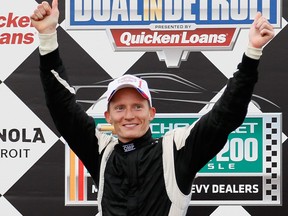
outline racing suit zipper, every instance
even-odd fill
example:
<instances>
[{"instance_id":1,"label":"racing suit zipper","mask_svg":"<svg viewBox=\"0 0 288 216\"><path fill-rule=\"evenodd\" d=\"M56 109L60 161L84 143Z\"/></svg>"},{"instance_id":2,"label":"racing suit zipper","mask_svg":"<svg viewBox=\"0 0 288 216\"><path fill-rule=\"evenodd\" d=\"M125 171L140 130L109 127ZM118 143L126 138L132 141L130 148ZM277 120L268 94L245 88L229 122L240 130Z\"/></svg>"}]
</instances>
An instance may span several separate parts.
<instances>
[{"instance_id":1,"label":"racing suit zipper","mask_svg":"<svg viewBox=\"0 0 288 216\"><path fill-rule=\"evenodd\" d=\"M129 153L128 154L128 171L129 189L127 199L127 216L134 216L139 215L138 212L138 188L139 190L138 183L138 151L134 151Z\"/></svg>"}]
</instances>

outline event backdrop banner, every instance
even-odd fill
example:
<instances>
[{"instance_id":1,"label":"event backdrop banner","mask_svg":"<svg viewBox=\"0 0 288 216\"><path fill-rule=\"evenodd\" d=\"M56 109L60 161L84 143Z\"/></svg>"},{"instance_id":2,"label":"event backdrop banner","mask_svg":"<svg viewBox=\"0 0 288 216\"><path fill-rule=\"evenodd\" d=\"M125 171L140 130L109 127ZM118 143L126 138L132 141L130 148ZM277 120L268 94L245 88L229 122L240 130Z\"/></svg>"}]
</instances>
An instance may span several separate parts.
<instances>
[{"instance_id":1,"label":"event backdrop banner","mask_svg":"<svg viewBox=\"0 0 288 216\"><path fill-rule=\"evenodd\" d=\"M282 202L281 191L282 193L281 170L281 145L282 121L281 114L277 113L263 113L256 115L248 115L242 125L233 132L230 135L225 146L216 157L206 164L198 174L192 187L193 195L190 205L213 205L234 204L249 205L253 204L262 205L280 205ZM66 179L66 188L65 201L66 205L97 205L97 187L93 182L89 173L85 169L83 164L77 157L71 149L66 144ZM151 132L156 139L170 130L180 127L184 127L194 123L201 117L199 114L165 114L157 114L155 119L151 123ZM108 125L103 115L95 115L94 118L98 128L103 128ZM110 135L112 131L106 130Z\"/></svg>"},{"instance_id":2,"label":"event backdrop banner","mask_svg":"<svg viewBox=\"0 0 288 216\"><path fill-rule=\"evenodd\" d=\"M192 187L193 195L186 215L191 216L228 216L232 215L247 216L288 215L287 190L287 138L288 106L286 94L288 90L287 80L288 34L288 1L274 0L129 0L58 0L60 13L58 32L59 49L70 79L71 84L75 87L77 100L98 125L107 125L102 115L106 108L105 99L105 90L109 81L124 74L133 74L142 77L148 81L153 99L153 104L157 109L157 115L150 126L154 136L158 137L170 129L191 124L208 111L221 95L226 86L227 80L233 75L247 47L249 28L258 10L274 25L276 36L264 49L259 66L259 79L254 91L246 119L241 126L231 133L223 150L200 171ZM0 215L8 216L59 215L72 216L97 214L97 187L81 162L70 149L55 127L45 103L44 93L40 82L39 69L38 33L31 24L30 16L41 0L0 0L0 52L1 56L0 73Z\"/></svg>"}]
</instances>

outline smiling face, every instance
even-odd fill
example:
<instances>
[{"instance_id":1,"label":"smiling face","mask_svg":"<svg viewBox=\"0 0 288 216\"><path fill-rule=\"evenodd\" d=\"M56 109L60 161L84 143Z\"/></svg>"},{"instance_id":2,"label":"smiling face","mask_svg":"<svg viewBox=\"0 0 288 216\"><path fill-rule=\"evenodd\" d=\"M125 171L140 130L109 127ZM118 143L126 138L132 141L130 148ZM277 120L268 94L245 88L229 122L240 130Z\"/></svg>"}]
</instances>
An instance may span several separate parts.
<instances>
[{"instance_id":1,"label":"smiling face","mask_svg":"<svg viewBox=\"0 0 288 216\"><path fill-rule=\"evenodd\" d=\"M124 143L129 142L144 135L149 128L150 121L154 119L156 111L155 107L150 107L148 100L144 99L135 88L124 88L117 91L112 98L109 104L108 110L105 113L105 117L107 122L113 125L115 133L120 141Z\"/></svg>"}]
</instances>

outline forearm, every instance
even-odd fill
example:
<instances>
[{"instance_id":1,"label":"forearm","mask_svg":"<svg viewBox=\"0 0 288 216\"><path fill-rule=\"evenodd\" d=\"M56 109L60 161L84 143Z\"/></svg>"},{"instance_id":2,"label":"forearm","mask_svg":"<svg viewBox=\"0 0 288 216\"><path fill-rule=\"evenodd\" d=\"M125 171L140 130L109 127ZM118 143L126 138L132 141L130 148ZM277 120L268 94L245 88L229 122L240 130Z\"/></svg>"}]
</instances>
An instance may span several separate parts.
<instances>
[{"instance_id":1,"label":"forearm","mask_svg":"<svg viewBox=\"0 0 288 216\"><path fill-rule=\"evenodd\" d=\"M226 128L229 130L233 130L240 126L246 115L248 106L251 99L253 93L254 87L258 79L258 69L259 60L248 57L247 52L243 55L242 62L238 66L238 70L234 73L233 77L228 80L227 86L224 92L213 108L213 112L217 112L217 118L216 122L219 124L218 126ZM261 57L258 55L258 59Z\"/></svg>"},{"instance_id":2,"label":"forearm","mask_svg":"<svg viewBox=\"0 0 288 216\"><path fill-rule=\"evenodd\" d=\"M45 94L46 103L55 124L61 134L69 144L77 148L82 143L90 143L90 139L94 139L94 138L95 126L93 118L89 117L85 111L76 101L76 94L74 88L70 85L66 71L61 59L58 48L55 49L55 46L50 46L54 44L57 37L53 36L54 42L49 39L50 43L46 43L46 51L50 50L44 55L40 55L40 74L41 80ZM93 145L97 147L95 139ZM43 47L39 47L40 51Z\"/></svg>"},{"instance_id":3,"label":"forearm","mask_svg":"<svg viewBox=\"0 0 288 216\"><path fill-rule=\"evenodd\" d=\"M191 164L196 170L196 172L221 150L225 144L230 133L242 124L247 113L248 106L252 96L254 87L258 77L258 72L257 68L260 61L247 57L245 53L241 62L238 66L237 72L235 72L233 77L228 81L226 89L220 98L213 107L211 111L206 114L199 120L191 131L189 136L185 142L185 145L188 152L191 151L187 157L191 157Z\"/></svg>"}]
</instances>

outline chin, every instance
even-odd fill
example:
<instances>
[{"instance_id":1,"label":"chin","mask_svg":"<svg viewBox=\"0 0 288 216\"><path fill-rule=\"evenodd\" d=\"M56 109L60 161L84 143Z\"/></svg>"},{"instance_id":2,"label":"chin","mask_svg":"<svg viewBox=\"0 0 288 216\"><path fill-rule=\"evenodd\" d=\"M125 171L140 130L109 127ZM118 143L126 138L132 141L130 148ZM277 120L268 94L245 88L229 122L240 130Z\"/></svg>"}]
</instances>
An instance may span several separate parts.
<instances>
[{"instance_id":1,"label":"chin","mask_svg":"<svg viewBox=\"0 0 288 216\"><path fill-rule=\"evenodd\" d=\"M143 134L136 133L138 134L132 133L134 134L130 133L126 133L123 137L122 135L122 139L130 140L131 141L138 138L143 136Z\"/></svg>"}]
</instances>

